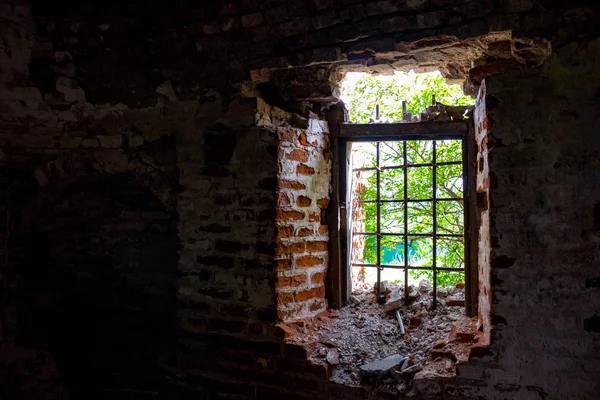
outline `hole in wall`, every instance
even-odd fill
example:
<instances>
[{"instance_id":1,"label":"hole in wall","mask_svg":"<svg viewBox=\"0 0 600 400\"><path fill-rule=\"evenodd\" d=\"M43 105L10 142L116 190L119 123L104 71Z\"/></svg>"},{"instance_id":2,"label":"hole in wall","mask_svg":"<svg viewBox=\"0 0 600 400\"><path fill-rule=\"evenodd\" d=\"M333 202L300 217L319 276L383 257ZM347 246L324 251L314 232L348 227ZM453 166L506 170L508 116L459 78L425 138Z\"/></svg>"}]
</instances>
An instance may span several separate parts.
<instances>
[{"instance_id":1,"label":"hole in wall","mask_svg":"<svg viewBox=\"0 0 600 400\"><path fill-rule=\"evenodd\" d=\"M410 96L399 95L400 90L388 92L387 96L396 98L396 104L386 109L379 96L376 102L363 94L357 97L359 102L368 103L368 110L359 116L353 114L352 100L344 99L343 77L350 77L354 72L371 73L373 80L384 74L385 80L399 71L404 74L425 72L439 76L453 84L465 81L460 92L475 96L483 79L488 76L504 72L505 67L511 70L517 66L514 62L496 62L514 58L511 48L511 32L497 32L487 36L462 40L453 37L429 38L415 42L398 44L395 51L383 55L368 51L357 51L353 53L356 58L337 68L317 67L296 72L283 70L269 78L273 88L286 103L286 110L299 110L304 116L324 115L328 109L334 111L336 116L327 115L331 128L341 122L383 123L387 122L452 121L464 119L464 111L459 113L446 112L445 105L439 106L440 95L434 100L431 92L424 96L425 109L430 108L430 112L423 115L422 110L414 110L405 116L401 101ZM287 338L288 342L305 346L310 359L317 363L327 363L333 366L333 380L345 384L359 384L366 379L360 372L360 365L386 356L401 353L411 354L409 363L395 366L401 374L402 367L411 366L413 375L425 362L431 366L442 365L438 372L454 374L453 361L468 359L468 351L474 341L487 342L482 333L477 333L476 322L472 319L461 320L462 325L451 329L451 324L427 325L427 317L436 317L427 307L426 298L415 284L416 294L413 308L402 319L406 335L399 334L400 328L394 313L385 313L377 302L373 288L364 291L371 301L367 302L354 296L348 305L338 310L330 310L316 319L298 323L296 333ZM351 115L345 118L345 110L337 108L335 98L342 98ZM445 339L437 343L427 342L437 331L443 331ZM391 392L397 393L397 383L392 379ZM453 346L460 342L462 351L453 352ZM541 54L536 62L543 60L550 52ZM342 85L342 95L334 93ZM411 388L409 383L399 391ZM411 111L407 100L406 111Z\"/></svg>"}]
</instances>

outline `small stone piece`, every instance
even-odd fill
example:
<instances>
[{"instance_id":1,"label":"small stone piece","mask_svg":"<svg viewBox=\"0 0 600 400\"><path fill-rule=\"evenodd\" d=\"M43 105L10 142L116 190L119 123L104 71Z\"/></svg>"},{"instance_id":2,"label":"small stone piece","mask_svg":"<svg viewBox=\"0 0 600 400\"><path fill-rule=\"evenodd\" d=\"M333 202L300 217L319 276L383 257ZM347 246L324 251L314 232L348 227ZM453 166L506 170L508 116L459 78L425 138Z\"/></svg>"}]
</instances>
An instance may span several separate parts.
<instances>
[{"instance_id":1,"label":"small stone piece","mask_svg":"<svg viewBox=\"0 0 600 400\"><path fill-rule=\"evenodd\" d=\"M377 283L374 284L374 286L373 290L375 295L378 296L379 293L385 293L386 297L391 291L391 283L388 281L381 281L379 287L379 291L377 287Z\"/></svg>"},{"instance_id":2,"label":"small stone piece","mask_svg":"<svg viewBox=\"0 0 600 400\"><path fill-rule=\"evenodd\" d=\"M457 281L455 285L456 288L459 289L464 289L465 285L465 283L458 281Z\"/></svg>"},{"instance_id":3,"label":"small stone piece","mask_svg":"<svg viewBox=\"0 0 600 400\"><path fill-rule=\"evenodd\" d=\"M430 290L431 292L431 283L428 279L424 278L420 280L418 286L418 292L421 293L428 293Z\"/></svg>"},{"instance_id":4,"label":"small stone piece","mask_svg":"<svg viewBox=\"0 0 600 400\"><path fill-rule=\"evenodd\" d=\"M390 312L396 310L401 307L402 307L403 303L403 298L401 293L400 290L396 290L391 292L389 297L385 304L384 303L383 308L384 312Z\"/></svg>"},{"instance_id":5,"label":"small stone piece","mask_svg":"<svg viewBox=\"0 0 600 400\"><path fill-rule=\"evenodd\" d=\"M383 359L372 362L361 366L360 371L363 378L370 381L379 381L388 375L391 369L397 367L403 363L407 358L399 354L395 354L387 357Z\"/></svg>"},{"instance_id":6,"label":"small stone piece","mask_svg":"<svg viewBox=\"0 0 600 400\"><path fill-rule=\"evenodd\" d=\"M407 293L406 295L409 300L413 300L417 297L418 293L417 288L413 285L409 285L408 288Z\"/></svg>"},{"instance_id":7,"label":"small stone piece","mask_svg":"<svg viewBox=\"0 0 600 400\"><path fill-rule=\"evenodd\" d=\"M326 359L329 364L332 365L336 365L340 364L339 357L339 351L335 348L331 348L327 353Z\"/></svg>"}]
</instances>

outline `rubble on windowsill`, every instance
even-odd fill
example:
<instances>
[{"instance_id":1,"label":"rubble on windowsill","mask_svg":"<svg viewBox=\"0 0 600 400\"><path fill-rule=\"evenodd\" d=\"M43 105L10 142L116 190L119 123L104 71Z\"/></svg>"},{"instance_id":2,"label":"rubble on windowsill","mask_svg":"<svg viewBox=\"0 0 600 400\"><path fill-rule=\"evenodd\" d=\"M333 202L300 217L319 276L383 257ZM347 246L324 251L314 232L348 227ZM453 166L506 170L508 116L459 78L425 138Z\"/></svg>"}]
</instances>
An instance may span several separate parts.
<instances>
[{"instance_id":1,"label":"rubble on windowsill","mask_svg":"<svg viewBox=\"0 0 600 400\"><path fill-rule=\"evenodd\" d=\"M464 311L464 285L460 284L456 287L438 288L438 305L434 310L431 284L423 279L418 286L408 286L409 303L405 304L403 287L388 282L386 290L387 306L377 303L373 288L365 285L354 290L349 304L339 310L332 310L311 322L301 322L297 324L294 336L287 339L291 342L313 350L309 358L318 363L327 363L332 367L332 381L347 385L374 384L389 392L404 392L410 390L414 376L418 373L433 373L443 376L455 375L455 361L468 359L469 349L478 339L474 320L466 317ZM366 364L382 361L391 356L388 360L403 360L383 372L373 381L373 374L364 374L371 367ZM396 311L400 312L405 330L404 335L396 317Z\"/></svg>"}]
</instances>

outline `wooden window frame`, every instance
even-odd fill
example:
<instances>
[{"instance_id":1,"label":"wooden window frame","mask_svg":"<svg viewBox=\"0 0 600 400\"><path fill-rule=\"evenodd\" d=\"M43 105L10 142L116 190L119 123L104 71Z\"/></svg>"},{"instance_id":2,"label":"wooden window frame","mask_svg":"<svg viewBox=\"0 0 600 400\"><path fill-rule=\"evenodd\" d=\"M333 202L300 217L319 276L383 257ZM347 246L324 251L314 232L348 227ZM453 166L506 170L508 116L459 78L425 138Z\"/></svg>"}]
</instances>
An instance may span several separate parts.
<instances>
[{"instance_id":1,"label":"wooden window frame","mask_svg":"<svg viewBox=\"0 0 600 400\"><path fill-rule=\"evenodd\" d=\"M367 141L431 140L457 139L463 140L463 167L466 172L465 203L467 210L465 218L465 311L468 316L477 316L478 282L477 253L478 229L475 200L476 174L476 144L471 120L451 122L390 123L380 124L360 124L342 123L332 130L332 152L333 156L331 210L329 217L330 235L330 272L328 282L329 299L332 308L339 308L348 302L351 292L351 269L349 263L350 238L348 234L348 218L347 207L349 200L348 179L350 148L352 142Z\"/></svg>"}]
</instances>

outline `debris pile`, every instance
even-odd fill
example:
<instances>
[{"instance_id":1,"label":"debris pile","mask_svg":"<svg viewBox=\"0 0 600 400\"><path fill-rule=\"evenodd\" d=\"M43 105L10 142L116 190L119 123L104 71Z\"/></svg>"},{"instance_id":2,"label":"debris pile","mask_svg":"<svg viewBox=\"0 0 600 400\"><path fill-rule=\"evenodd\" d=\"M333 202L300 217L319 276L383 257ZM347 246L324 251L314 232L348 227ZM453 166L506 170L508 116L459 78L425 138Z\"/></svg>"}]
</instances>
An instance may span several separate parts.
<instances>
[{"instance_id":1,"label":"debris pile","mask_svg":"<svg viewBox=\"0 0 600 400\"><path fill-rule=\"evenodd\" d=\"M310 357L314 362L331 364L333 380L346 385L373 384L392 392L409 390L415 373L434 364L437 373L443 373L438 362L443 359L442 368L448 369L447 373L452 373L457 357L450 353L456 350L452 336L453 325L458 321L473 321L465 317L464 306L464 284L439 288L437 308L433 307L432 284L426 279L422 279L418 285L409 285L406 295L401 285L386 281L378 288L363 286L355 289L350 299L350 304L339 310L333 310L319 317L312 323L302 323L297 328L298 334L288 340L314 350ZM386 304L377 304L376 293L385 290ZM474 321L469 328L475 330ZM476 339L472 334L470 344Z\"/></svg>"}]
</instances>

